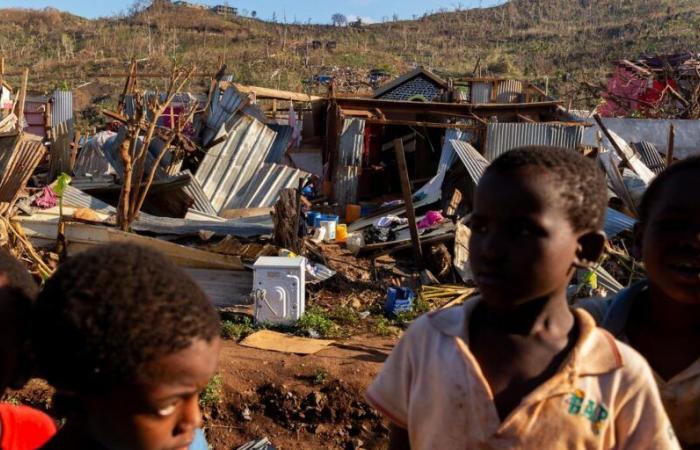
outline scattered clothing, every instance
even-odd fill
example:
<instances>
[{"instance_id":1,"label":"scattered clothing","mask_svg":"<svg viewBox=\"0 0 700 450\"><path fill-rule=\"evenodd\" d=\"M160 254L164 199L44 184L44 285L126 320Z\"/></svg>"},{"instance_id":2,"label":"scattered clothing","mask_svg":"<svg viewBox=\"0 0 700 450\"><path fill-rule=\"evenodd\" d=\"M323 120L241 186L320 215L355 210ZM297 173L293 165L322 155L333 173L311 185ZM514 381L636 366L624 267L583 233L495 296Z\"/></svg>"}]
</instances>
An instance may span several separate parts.
<instances>
[{"instance_id":1,"label":"scattered clothing","mask_svg":"<svg viewBox=\"0 0 700 450\"><path fill-rule=\"evenodd\" d=\"M50 417L42 412L26 406L18 406L4 403L0 403L0 427L0 450L34 450L41 447L51 439L56 434L56 425Z\"/></svg>"},{"instance_id":2,"label":"scattered clothing","mask_svg":"<svg viewBox=\"0 0 700 450\"><path fill-rule=\"evenodd\" d=\"M428 229L440 224L444 221L444 217L440 212L436 211L428 211L422 220L420 220L417 224L418 229Z\"/></svg>"},{"instance_id":3,"label":"scattered clothing","mask_svg":"<svg viewBox=\"0 0 700 450\"><path fill-rule=\"evenodd\" d=\"M402 337L366 394L368 401L396 425L408 431L411 448L415 450L442 448L488 448L492 449L535 448L542 450L566 448L589 449L680 449L663 407L648 364L638 353L597 327L589 314L578 309L574 313L580 330L578 341L567 360L556 374L525 397L504 422L500 420L489 385L467 342L469 319L480 299L475 298L460 306L426 314L415 321Z\"/></svg>"},{"instance_id":4,"label":"scattered clothing","mask_svg":"<svg viewBox=\"0 0 700 450\"><path fill-rule=\"evenodd\" d=\"M34 205L42 209L47 209L52 208L56 206L58 202L58 197L50 186L45 186L43 189L41 194L34 200Z\"/></svg>"},{"instance_id":5,"label":"scattered clothing","mask_svg":"<svg viewBox=\"0 0 700 450\"><path fill-rule=\"evenodd\" d=\"M700 422L697 417L700 406L700 358L683 371L667 381L657 374L653 373L660 392L661 398L678 437L681 442L692 444L700 444ZM645 293L648 289L648 281L643 280L622 291L616 296L605 299L598 299L594 298L581 300L574 305L583 309L592 315L599 326L611 332L616 338L625 343L629 342L624 330L634 301Z\"/></svg>"},{"instance_id":6,"label":"scattered clothing","mask_svg":"<svg viewBox=\"0 0 700 450\"><path fill-rule=\"evenodd\" d=\"M378 228L389 228L408 224L408 219L390 215L389 216L385 216L375 221L373 225Z\"/></svg>"}]
</instances>

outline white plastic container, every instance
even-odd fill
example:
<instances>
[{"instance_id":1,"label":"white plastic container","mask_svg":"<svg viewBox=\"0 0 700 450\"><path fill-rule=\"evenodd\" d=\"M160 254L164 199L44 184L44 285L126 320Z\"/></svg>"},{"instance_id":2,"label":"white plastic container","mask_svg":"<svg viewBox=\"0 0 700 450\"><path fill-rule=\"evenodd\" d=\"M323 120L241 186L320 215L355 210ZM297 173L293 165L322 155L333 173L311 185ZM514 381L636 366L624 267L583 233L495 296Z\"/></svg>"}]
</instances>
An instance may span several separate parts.
<instances>
[{"instance_id":1,"label":"white plastic container","mask_svg":"<svg viewBox=\"0 0 700 450\"><path fill-rule=\"evenodd\" d=\"M264 322L287 325L292 325L301 318L305 310L305 258L301 257L292 258L286 257L261 257L254 263L254 281L253 290L255 301L255 318L257 322Z\"/></svg>"},{"instance_id":2,"label":"white plastic container","mask_svg":"<svg viewBox=\"0 0 700 450\"><path fill-rule=\"evenodd\" d=\"M336 230L337 222L335 221L321 221L320 226L326 230L325 236L325 240L328 241L334 241L336 238Z\"/></svg>"}]
</instances>

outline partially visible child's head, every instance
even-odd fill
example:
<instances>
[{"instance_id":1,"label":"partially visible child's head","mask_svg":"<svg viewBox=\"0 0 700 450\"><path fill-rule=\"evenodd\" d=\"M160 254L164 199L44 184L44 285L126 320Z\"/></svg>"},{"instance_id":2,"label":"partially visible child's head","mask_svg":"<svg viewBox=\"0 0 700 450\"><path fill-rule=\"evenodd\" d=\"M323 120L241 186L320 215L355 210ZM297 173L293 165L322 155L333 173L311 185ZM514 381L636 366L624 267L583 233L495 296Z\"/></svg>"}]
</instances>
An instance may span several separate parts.
<instances>
[{"instance_id":1,"label":"partially visible child's head","mask_svg":"<svg viewBox=\"0 0 700 450\"><path fill-rule=\"evenodd\" d=\"M669 297L679 302L700 304L700 200L697 196L700 192L700 157L693 157L674 164L660 174L650 185L644 195L639 210L639 221L635 229L637 252L641 254L651 283Z\"/></svg>"},{"instance_id":2,"label":"partially visible child's head","mask_svg":"<svg viewBox=\"0 0 700 450\"><path fill-rule=\"evenodd\" d=\"M510 151L500 156L487 168L476 190L470 245L470 259L477 284L485 299L504 306L518 304L557 293L564 292L577 266L593 263L600 257L605 240L602 231L607 203L607 192L604 176L595 163L572 150L553 147L525 147Z\"/></svg>"},{"instance_id":3,"label":"partially visible child's head","mask_svg":"<svg viewBox=\"0 0 700 450\"><path fill-rule=\"evenodd\" d=\"M32 303L38 292L38 286L25 266L6 250L0 248L0 334L0 387L0 397L7 388L19 388L30 375L31 357L28 345L30 318Z\"/></svg>"},{"instance_id":4,"label":"partially visible child's head","mask_svg":"<svg viewBox=\"0 0 700 450\"><path fill-rule=\"evenodd\" d=\"M34 339L34 345L41 374L60 392L74 394L83 408L84 427L91 437L107 449L157 450L187 447L201 421L198 396L216 370L220 332L218 315L200 288L181 269L157 252L138 246L122 244L100 247L82 253L66 261L48 282L37 300Z\"/></svg>"}]
</instances>

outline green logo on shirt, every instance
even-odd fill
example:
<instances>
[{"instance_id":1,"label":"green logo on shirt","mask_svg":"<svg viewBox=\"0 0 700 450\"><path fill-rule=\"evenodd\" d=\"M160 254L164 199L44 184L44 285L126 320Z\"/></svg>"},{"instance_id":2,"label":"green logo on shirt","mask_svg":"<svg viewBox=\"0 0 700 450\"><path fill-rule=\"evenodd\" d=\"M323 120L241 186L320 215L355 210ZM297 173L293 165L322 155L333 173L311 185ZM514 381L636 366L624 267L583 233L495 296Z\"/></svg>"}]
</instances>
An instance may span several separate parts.
<instances>
[{"instance_id":1,"label":"green logo on shirt","mask_svg":"<svg viewBox=\"0 0 700 450\"><path fill-rule=\"evenodd\" d=\"M602 428L605 420L608 418L609 414L608 410L601 404L591 399L587 399L584 391L578 389L572 393L568 399L568 410L569 414L586 417L592 424L594 433L598 434Z\"/></svg>"}]
</instances>

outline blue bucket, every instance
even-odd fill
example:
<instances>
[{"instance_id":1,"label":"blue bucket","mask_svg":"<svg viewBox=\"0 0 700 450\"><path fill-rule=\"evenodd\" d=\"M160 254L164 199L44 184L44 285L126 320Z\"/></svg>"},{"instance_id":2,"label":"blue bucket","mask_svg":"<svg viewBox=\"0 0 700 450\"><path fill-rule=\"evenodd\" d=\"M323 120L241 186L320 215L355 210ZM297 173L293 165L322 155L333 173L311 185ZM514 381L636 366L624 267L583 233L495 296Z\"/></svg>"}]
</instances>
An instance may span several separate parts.
<instances>
[{"instance_id":1,"label":"blue bucket","mask_svg":"<svg viewBox=\"0 0 700 450\"><path fill-rule=\"evenodd\" d=\"M306 217L307 225L311 227L315 226L315 222L317 218L321 216L321 213L316 211L310 211L306 213Z\"/></svg>"},{"instance_id":2,"label":"blue bucket","mask_svg":"<svg viewBox=\"0 0 700 450\"><path fill-rule=\"evenodd\" d=\"M314 228L319 228L322 221L326 221L338 223L339 221L339 216L335 215L332 215L320 214L314 218L314 222L313 224Z\"/></svg>"},{"instance_id":3,"label":"blue bucket","mask_svg":"<svg viewBox=\"0 0 700 450\"><path fill-rule=\"evenodd\" d=\"M387 298L385 304L385 314L391 317L403 312L407 312L412 309L415 296L414 292L410 288L396 287L390 287L387 292Z\"/></svg>"}]
</instances>

